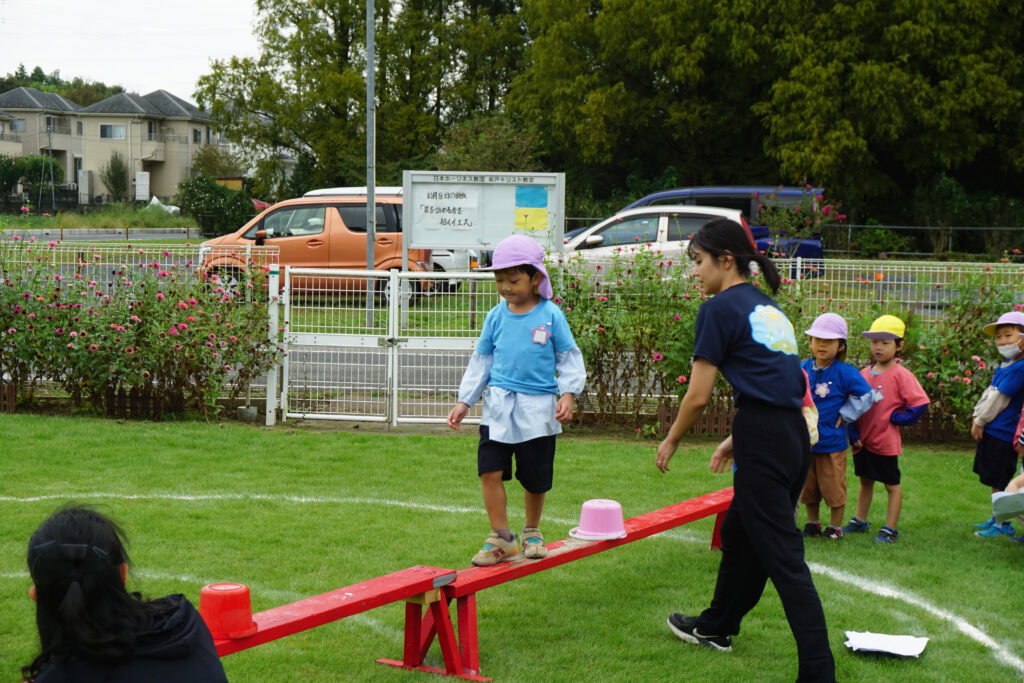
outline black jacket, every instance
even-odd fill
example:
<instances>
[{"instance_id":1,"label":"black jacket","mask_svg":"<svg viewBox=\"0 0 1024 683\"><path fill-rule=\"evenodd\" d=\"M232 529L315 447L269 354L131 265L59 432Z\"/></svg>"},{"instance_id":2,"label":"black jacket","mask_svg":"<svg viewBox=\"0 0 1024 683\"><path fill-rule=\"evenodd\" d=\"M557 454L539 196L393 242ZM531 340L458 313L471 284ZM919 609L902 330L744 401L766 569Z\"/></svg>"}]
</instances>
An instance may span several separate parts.
<instances>
[{"instance_id":1,"label":"black jacket","mask_svg":"<svg viewBox=\"0 0 1024 683\"><path fill-rule=\"evenodd\" d=\"M45 664L34 683L226 683L227 679L209 631L192 604L183 595L177 594L162 599L172 603L172 609L163 615L144 631L137 633L138 647L134 659L119 663L101 663L77 658Z\"/></svg>"}]
</instances>

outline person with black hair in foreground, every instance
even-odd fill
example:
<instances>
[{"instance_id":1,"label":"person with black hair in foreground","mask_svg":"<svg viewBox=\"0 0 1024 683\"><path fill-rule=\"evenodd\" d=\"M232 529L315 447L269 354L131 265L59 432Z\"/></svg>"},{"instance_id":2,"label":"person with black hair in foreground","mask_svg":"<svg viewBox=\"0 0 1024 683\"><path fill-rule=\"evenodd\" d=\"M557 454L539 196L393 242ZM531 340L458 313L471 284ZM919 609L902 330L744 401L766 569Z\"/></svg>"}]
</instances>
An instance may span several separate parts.
<instances>
[{"instance_id":1,"label":"person with black hair in foreground","mask_svg":"<svg viewBox=\"0 0 1024 683\"><path fill-rule=\"evenodd\" d=\"M739 633L741 620L758 603L769 577L777 590L798 647L798 681L835 682L835 669L823 610L804 558L804 542L794 520L794 511L807 475L811 455L808 432L801 410L805 386L792 325L773 300L750 284L751 262L756 263L773 293L781 281L773 261L756 251L752 240L740 225L721 218L705 224L691 240L688 251L694 262L693 274L705 294L713 296L702 304L697 315L690 385L669 433L658 448L654 465L664 473L683 436L688 433L709 402L719 369L732 387L737 410L730 435L712 454L709 467L715 472L726 472L735 458L734 496L721 527L722 553L712 604L697 617L674 612L668 617L668 626L679 639L721 651L732 650L732 636Z\"/></svg>"},{"instance_id":2,"label":"person with black hair in foreground","mask_svg":"<svg viewBox=\"0 0 1024 683\"><path fill-rule=\"evenodd\" d=\"M180 593L149 601L125 589L129 565L124 532L115 522L88 506L71 506L60 509L45 521L29 539L27 561L33 585L28 594L35 603L41 651L32 662L22 668L22 675L36 683L178 683L222 683L228 681L209 631L191 603Z\"/></svg>"}]
</instances>

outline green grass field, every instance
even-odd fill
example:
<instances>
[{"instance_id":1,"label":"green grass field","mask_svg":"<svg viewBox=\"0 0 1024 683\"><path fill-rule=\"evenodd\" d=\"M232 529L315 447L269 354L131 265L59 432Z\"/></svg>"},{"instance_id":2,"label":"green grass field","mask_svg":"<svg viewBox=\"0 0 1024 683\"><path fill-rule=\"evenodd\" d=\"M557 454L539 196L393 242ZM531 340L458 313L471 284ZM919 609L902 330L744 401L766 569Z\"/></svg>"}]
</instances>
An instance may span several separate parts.
<instances>
[{"instance_id":1,"label":"green grass field","mask_svg":"<svg viewBox=\"0 0 1024 683\"><path fill-rule=\"evenodd\" d=\"M35 653L34 617L24 560L27 537L50 512L67 500L102 504L129 532L134 567L129 586L152 597L180 591L197 603L202 585L229 580L249 584L257 611L419 564L458 569L466 566L488 531L476 480L474 432L389 434L353 428L262 428L230 423L125 423L87 418L4 415L0 501L0 683L20 680L18 671ZM1024 548L1003 538L988 541L974 537L968 524L986 518L988 495L971 472L972 445L909 446L901 460L906 495L898 545L882 546L861 535L839 541L807 541L807 554L826 613L840 681L985 681L1020 679L1024 672L1021 626L1024 598L1019 586ZM478 606L481 672L500 681L739 681L792 681L796 670L795 646L775 591L769 587L727 655L681 643L664 626L669 611L697 611L709 601L720 556L708 548L713 522L709 519L479 593ZM555 481L542 526L549 541L566 537L586 499L606 496L620 501L628 517L730 485L730 477L707 471L711 442L690 442L675 456L672 472L661 476L653 466L655 442L568 435L560 440ZM403 607L390 606L224 658L231 681L426 681L425 675L376 665L377 657L402 658ZM843 644L845 630L928 636L931 640L921 659L899 660L851 653ZM509 485L512 524L522 525L521 488ZM877 491L871 521L880 522L885 495ZM443 666L436 643L426 663Z\"/></svg>"}]
</instances>

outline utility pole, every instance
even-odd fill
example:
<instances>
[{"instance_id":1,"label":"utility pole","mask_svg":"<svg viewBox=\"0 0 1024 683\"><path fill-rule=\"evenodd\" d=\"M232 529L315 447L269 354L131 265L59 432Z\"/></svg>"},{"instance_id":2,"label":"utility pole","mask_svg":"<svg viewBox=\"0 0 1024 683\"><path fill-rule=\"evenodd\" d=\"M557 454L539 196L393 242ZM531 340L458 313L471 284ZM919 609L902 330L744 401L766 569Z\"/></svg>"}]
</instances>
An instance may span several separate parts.
<instances>
[{"instance_id":1,"label":"utility pole","mask_svg":"<svg viewBox=\"0 0 1024 683\"><path fill-rule=\"evenodd\" d=\"M366 9L366 175L367 207L366 230L367 258L366 268L368 272L375 269L375 220L376 216L375 197L375 86L374 78L375 66L375 23L374 0L367 0ZM373 317L374 279L367 277L367 325L373 327Z\"/></svg>"},{"instance_id":2,"label":"utility pole","mask_svg":"<svg viewBox=\"0 0 1024 683\"><path fill-rule=\"evenodd\" d=\"M48 137L49 165L51 189L51 206L50 208L52 212L56 212L55 198L53 164L52 141L52 126L48 125L47 129Z\"/></svg>"}]
</instances>

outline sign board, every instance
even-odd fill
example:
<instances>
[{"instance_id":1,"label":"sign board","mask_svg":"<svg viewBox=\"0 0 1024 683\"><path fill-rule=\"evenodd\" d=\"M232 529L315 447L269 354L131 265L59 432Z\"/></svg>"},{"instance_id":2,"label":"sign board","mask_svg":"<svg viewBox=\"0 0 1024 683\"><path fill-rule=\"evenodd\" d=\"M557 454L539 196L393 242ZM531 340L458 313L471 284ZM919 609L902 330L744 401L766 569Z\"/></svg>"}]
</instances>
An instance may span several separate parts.
<instances>
[{"instance_id":1,"label":"sign board","mask_svg":"<svg viewBox=\"0 0 1024 683\"><path fill-rule=\"evenodd\" d=\"M564 231L564 173L507 173L440 171L403 171L403 244L409 248L490 250L503 239L513 234L525 234L535 239L548 251L561 251Z\"/></svg>"}]
</instances>

